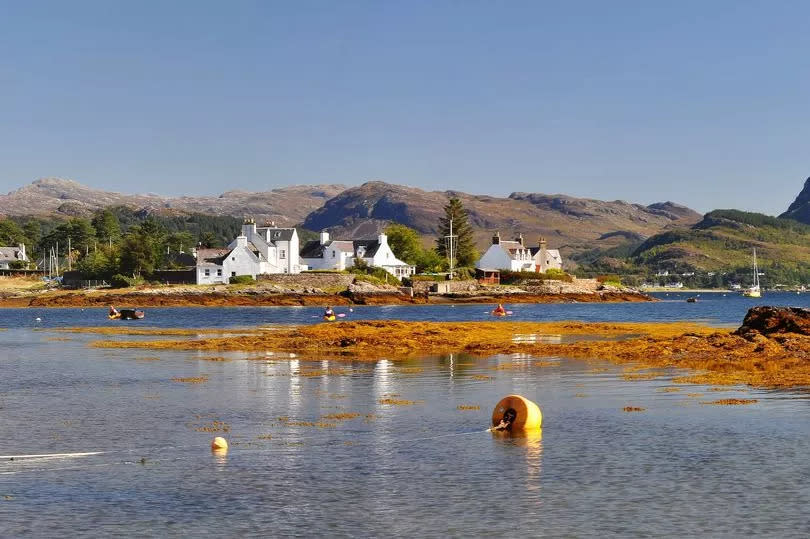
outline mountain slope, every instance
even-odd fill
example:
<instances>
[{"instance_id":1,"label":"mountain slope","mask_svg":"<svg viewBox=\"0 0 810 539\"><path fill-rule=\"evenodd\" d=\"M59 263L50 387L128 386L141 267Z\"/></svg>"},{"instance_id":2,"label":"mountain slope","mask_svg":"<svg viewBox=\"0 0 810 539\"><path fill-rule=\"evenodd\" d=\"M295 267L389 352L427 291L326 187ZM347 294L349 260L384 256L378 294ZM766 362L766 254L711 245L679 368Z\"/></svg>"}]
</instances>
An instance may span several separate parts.
<instances>
[{"instance_id":1,"label":"mountain slope","mask_svg":"<svg viewBox=\"0 0 810 539\"><path fill-rule=\"evenodd\" d=\"M347 189L310 214L303 223L304 227L313 230L329 229L339 235L372 235L392 221L407 225L426 235L436 234L439 217L443 215L443 207L449 197L459 197L468 211L479 247L485 247L494 231L499 231L504 238L523 233L526 242L533 245L540 236L546 237L550 245L571 252L597 247L610 248L623 243L629 238L646 238L672 226L688 226L700 220L699 214L687 208L670 202L647 206L618 201L610 202L559 195L548 195L533 193L513 193L507 198L470 194L454 191L429 191L379 182L369 182L360 186Z\"/></svg>"},{"instance_id":2,"label":"mountain slope","mask_svg":"<svg viewBox=\"0 0 810 539\"><path fill-rule=\"evenodd\" d=\"M46 216L56 214L75 216L87 215L102 207L121 206L165 212L195 212L215 215L252 216L262 220L269 219L288 225L300 223L310 212L322 206L325 201L340 193L346 187L341 185L309 185L285 187L264 192L229 191L218 196L202 196L164 197L152 194L131 195L94 189L74 181L57 178L43 178L5 195L0 195L0 214L11 215L29 215Z\"/></svg>"},{"instance_id":3,"label":"mountain slope","mask_svg":"<svg viewBox=\"0 0 810 539\"><path fill-rule=\"evenodd\" d=\"M690 228L668 231L649 238L638 247L632 256L632 261L653 273L659 270L682 273L691 271L736 273L745 278L750 276L752 260L752 250L756 247L760 265L766 273L768 285L804 283L810 282L810 226L798 222L792 219L779 218L734 210L716 210L707 214L704 219Z\"/></svg>"},{"instance_id":4,"label":"mountain slope","mask_svg":"<svg viewBox=\"0 0 810 539\"><path fill-rule=\"evenodd\" d=\"M810 177L805 182L803 188L797 196L795 200L791 203L786 212L779 216L783 218L791 218L806 224L810 224Z\"/></svg>"}]
</instances>

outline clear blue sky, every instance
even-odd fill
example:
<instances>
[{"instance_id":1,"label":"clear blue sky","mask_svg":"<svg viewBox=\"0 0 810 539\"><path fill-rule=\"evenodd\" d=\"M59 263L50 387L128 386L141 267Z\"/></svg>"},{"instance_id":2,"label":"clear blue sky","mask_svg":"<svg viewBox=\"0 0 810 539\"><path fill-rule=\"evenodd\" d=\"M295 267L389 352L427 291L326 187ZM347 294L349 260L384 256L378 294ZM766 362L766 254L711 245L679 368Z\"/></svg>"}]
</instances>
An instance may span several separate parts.
<instances>
[{"instance_id":1,"label":"clear blue sky","mask_svg":"<svg viewBox=\"0 0 810 539\"><path fill-rule=\"evenodd\" d=\"M42 176L62 176L101 188L172 195L217 193L234 188L261 190L297 183L360 183L374 178L431 189L453 189L501 195L514 191L531 191L643 202L674 200L703 211L726 206L772 213L784 211L810 172L810 2L692 1L342 1L40 1L4 2L0 22L0 191L7 192Z\"/></svg>"}]
</instances>

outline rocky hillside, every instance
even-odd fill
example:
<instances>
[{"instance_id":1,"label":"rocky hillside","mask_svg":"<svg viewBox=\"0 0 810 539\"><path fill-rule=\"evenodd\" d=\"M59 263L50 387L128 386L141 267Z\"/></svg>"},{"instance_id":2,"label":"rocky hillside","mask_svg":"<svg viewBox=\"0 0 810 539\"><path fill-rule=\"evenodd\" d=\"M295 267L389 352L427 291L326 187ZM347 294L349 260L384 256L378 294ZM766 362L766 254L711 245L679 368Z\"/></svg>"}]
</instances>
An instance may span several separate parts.
<instances>
[{"instance_id":1,"label":"rocky hillside","mask_svg":"<svg viewBox=\"0 0 810 539\"><path fill-rule=\"evenodd\" d=\"M522 233L526 241L533 244L541 236L545 236L551 245L563 249L569 253L594 248L610 248L624 243L629 239L643 239L674 226L689 226L700 220L700 215L689 208L668 202L646 206L619 201L610 202L559 195L549 195L533 193L513 193L506 198L471 194L453 191L429 191L381 182L369 182L360 186L347 189L308 216L302 226L312 230L329 229L338 235L373 235L390 221L403 223L429 236L436 233L439 218L443 213L443 206L450 197L459 197L469 212L479 246L485 247L494 231L499 231L504 238Z\"/></svg>"},{"instance_id":2,"label":"rocky hillside","mask_svg":"<svg viewBox=\"0 0 810 539\"><path fill-rule=\"evenodd\" d=\"M99 208L111 206L124 206L152 211L170 212L195 212L215 215L252 216L262 220L271 219L283 224L292 225L302 222L308 214L345 189L343 185L307 185L286 187L263 192L228 191L218 196L197 196L167 197L151 194L133 195L94 189L71 180L56 178L43 178L5 195L0 195L0 214L11 215L29 215L44 216L56 214L67 216L86 216Z\"/></svg>"},{"instance_id":3,"label":"rocky hillside","mask_svg":"<svg viewBox=\"0 0 810 539\"><path fill-rule=\"evenodd\" d=\"M803 188L793 202L789 206L787 211L780 216L784 218L791 218L806 224L810 224L810 177L805 182Z\"/></svg>"}]
</instances>

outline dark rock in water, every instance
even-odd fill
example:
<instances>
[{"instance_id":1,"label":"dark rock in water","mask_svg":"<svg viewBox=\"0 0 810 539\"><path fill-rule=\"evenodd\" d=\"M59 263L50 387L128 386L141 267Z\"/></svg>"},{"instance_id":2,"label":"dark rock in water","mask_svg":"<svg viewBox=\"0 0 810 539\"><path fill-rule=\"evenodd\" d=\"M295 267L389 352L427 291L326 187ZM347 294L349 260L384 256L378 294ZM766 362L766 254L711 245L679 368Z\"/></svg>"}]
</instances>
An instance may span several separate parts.
<instances>
[{"instance_id":1,"label":"dark rock in water","mask_svg":"<svg viewBox=\"0 0 810 539\"><path fill-rule=\"evenodd\" d=\"M805 335L810 335L810 309L790 307L759 306L750 309L744 318L743 325L733 333L745 337L755 334L766 335L790 333Z\"/></svg>"}]
</instances>

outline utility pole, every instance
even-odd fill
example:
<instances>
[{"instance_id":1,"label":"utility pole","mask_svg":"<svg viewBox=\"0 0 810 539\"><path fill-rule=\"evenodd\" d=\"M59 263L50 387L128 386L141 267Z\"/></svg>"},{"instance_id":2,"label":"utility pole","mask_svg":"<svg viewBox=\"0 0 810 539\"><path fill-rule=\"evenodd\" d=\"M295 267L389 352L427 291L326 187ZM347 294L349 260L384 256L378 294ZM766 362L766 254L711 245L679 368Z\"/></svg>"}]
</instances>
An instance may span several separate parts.
<instances>
[{"instance_id":1,"label":"utility pole","mask_svg":"<svg viewBox=\"0 0 810 539\"><path fill-rule=\"evenodd\" d=\"M454 261L454 246L455 237L453 233L453 219L450 219L449 224L449 235L444 237L447 243L447 251L449 258L449 267L450 279L454 278L453 277Z\"/></svg>"},{"instance_id":2,"label":"utility pole","mask_svg":"<svg viewBox=\"0 0 810 539\"><path fill-rule=\"evenodd\" d=\"M71 239L69 235L68 237L68 250L67 254L68 260L68 269L70 272L72 268L71 264L72 260L71 243Z\"/></svg>"}]
</instances>

